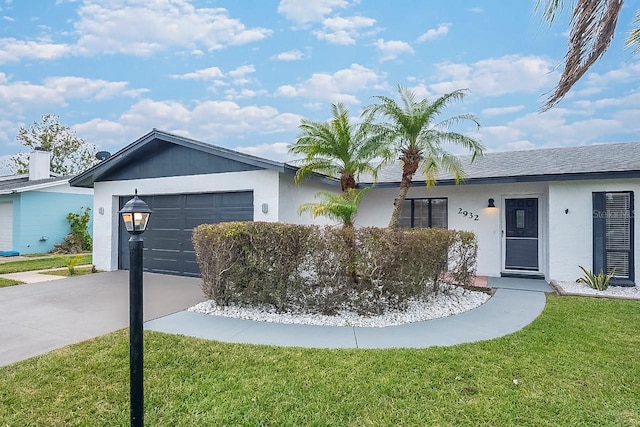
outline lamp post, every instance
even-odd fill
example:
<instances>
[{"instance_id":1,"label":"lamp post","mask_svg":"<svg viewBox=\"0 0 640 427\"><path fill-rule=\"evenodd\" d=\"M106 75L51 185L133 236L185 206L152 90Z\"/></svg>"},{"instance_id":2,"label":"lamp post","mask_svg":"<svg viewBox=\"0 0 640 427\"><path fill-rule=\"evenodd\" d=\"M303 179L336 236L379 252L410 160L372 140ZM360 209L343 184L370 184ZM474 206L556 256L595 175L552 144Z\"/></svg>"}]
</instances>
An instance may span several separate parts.
<instances>
[{"instance_id":1,"label":"lamp post","mask_svg":"<svg viewBox=\"0 0 640 427\"><path fill-rule=\"evenodd\" d=\"M134 198L128 201L119 212L122 216L126 229L131 235L129 241L130 261L129 272L130 346L130 426L143 426L144 413L143 366L143 240L140 235L146 230L149 217L152 211L144 201L138 198L136 188Z\"/></svg>"}]
</instances>

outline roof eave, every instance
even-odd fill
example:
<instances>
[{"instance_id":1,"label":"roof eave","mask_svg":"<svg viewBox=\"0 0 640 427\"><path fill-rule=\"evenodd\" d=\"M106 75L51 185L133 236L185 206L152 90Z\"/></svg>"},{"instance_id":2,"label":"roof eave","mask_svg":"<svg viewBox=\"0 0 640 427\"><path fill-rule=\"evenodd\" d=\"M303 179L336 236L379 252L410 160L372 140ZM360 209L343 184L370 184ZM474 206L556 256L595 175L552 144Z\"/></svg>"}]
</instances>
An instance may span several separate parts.
<instances>
[{"instance_id":1,"label":"roof eave","mask_svg":"<svg viewBox=\"0 0 640 427\"><path fill-rule=\"evenodd\" d=\"M188 138L175 135L155 129L150 132L112 155L112 156L82 173L74 177L70 181L70 185L76 187L93 188L95 182L125 159L133 155L147 144L156 139L158 139L201 151L262 168L284 172L285 168L284 163L263 159L252 155L239 152L208 144Z\"/></svg>"},{"instance_id":2,"label":"roof eave","mask_svg":"<svg viewBox=\"0 0 640 427\"><path fill-rule=\"evenodd\" d=\"M554 182L584 180L607 179L634 178L640 178L640 170L632 170L630 171L615 171L593 172L554 174L513 176L495 177L481 177L469 178L459 183L466 185L493 184L516 183L539 182ZM386 181L374 183L370 182L366 183L358 183L358 187L387 188L396 188L400 186L400 181ZM437 185L445 186L458 184L454 179L437 180ZM416 183L425 184L424 180L414 181Z\"/></svg>"}]
</instances>

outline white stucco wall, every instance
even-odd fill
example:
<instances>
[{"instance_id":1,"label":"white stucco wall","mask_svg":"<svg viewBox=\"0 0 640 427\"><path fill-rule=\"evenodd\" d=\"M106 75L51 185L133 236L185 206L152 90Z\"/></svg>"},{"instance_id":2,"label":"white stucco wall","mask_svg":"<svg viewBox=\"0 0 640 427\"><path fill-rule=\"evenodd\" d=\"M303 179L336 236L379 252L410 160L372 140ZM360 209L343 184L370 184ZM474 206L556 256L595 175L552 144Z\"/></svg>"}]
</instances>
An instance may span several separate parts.
<instances>
[{"instance_id":1,"label":"white stucco wall","mask_svg":"<svg viewBox=\"0 0 640 427\"><path fill-rule=\"evenodd\" d=\"M499 276L503 268L503 254L502 229L504 222L503 213L504 199L511 197L539 197L539 215L541 243L540 248L540 265L541 273L547 274L547 257L545 244L547 236L546 219L546 208L547 186L544 182L530 184L511 184L469 185L425 187L424 185L415 185L409 191L407 198L442 197L448 198L448 229L473 231L477 235L479 248L478 253L478 275ZM387 226L392 212L394 199L398 193L398 188L375 188L363 198L356 221L357 226ZM473 220L458 213L460 209L474 214ZM497 208L487 208L488 198L493 198ZM476 222L475 214L479 215Z\"/></svg>"},{"instance_id":2,"label":"white stucco wall","mask_svg":"<svg viewBox=\"0 0 640 427\"><path fill-rule=\"evenodd\" d=\"M593 219L592 192L634 191L634 203L638 203L637 198L640 193L640 179L628 180L606 180L578 181L551 183L549 187L549 274L552 279L572 281L583 275L578 265L593 269ZM638 258L640 251L640 228L636 222L634 230L635 271L639 271L640 265ZM570 210L565 215L565 209Z\"/></svg>"},{"instance_id":3,"label":"white stucco wall","mask_svg":"<svg viewBox=\"0 0 640 427\"><path fill-rule=\"evenodd\" d=\"M253 191L254 197L254 221L279 221L279 173L272 170L255 171L238 172L146 179L122 181L98 182L94 184L93 236L94 242L93 261L98 269L109 271L117 269L118 255L118 228L120 219L118 213L118 197L132 195L137 187L139 196L169 194L215 192L242 191ZM266 214L262 212L262 203L267 203L269 207Z\"/></svg>"},{"instance_id":4,"label":"white stucco wall","mask_svg":"<svg viewBox=\"0 0 640 427\"><path fill-rule=\"evenodd\" d=\"M295 184L294 175L290 174L281 174L279 182L280 195L279 198L279 222L298 224L318 224L323 225L337 223L325 217L313 218L310 213L306 212L299 215L298 210L303 203L315 203L319 201L315 196L318 191L329 191L339 193L340 189L337 185L324 184L316 180L311 179L307 179L299 184Z\"/></svg>"},{"instance_id":5,"label":"white stucco wall","mask_svg":"<svg viewBox=\"0 0 640 427\"><path fill-rule=\"evenodd\" d=\"M93 195L93 189L89 188L76 187L72 187L67 183L69 182L65 182L58 185L51 186L44 188L40 188L36 191L43 192L61 193L70 194L74 194Z\"/></svg>"}]
</instances>

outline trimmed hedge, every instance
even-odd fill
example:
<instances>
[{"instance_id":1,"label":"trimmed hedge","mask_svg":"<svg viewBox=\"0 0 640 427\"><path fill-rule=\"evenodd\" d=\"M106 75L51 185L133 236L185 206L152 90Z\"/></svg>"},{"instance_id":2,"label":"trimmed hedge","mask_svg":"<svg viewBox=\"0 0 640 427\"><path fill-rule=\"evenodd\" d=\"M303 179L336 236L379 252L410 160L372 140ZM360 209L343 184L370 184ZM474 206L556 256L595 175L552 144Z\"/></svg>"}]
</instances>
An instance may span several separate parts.
<instances>
[{"instance_id":1,"label":"trimmed hedge","mask_svg":"<svg viewBox=\"0 0 640 427\"><path fill-rule=\"evenodd\" d=\"M424 295L429 284L448 283L470 286L475 275L477 246L474 233L454 230L430 229L342 228L259 222L228 222L201 225L194 230L193 241L203 281L203 289L207 297L222 305L234 304L247 306L270 305L278 311L334 313L341 310L353 310L363 314L377 314L388 308L402 308L409 299Z\"/></svg>"}]
</instances>

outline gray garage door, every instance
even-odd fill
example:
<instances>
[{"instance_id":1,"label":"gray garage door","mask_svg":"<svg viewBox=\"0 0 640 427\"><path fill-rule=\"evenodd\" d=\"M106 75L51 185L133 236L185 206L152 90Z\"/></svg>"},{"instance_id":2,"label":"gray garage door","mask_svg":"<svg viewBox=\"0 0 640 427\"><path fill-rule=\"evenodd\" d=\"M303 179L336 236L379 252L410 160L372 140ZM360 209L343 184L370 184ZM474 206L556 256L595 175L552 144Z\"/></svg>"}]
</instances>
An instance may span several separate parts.
<instances>
[{"instance_id":1,"label":"gray garage door","mask_svg":"<svg viewBox=\"0 0 640 427\"><path fill-rule=\"evenodd\" d=\"M253 221L253 192L247 192L184 194L148 196L140 195L153 211L150 218L147 231L142 235L144 239L144 270L152 272L188 276L199 276L199 271L191 239L193 229L200 224L233 221ZM129 235L120 219L119 232L119 269L129 269ZM120 197L120 209L128 200L132 197Z\"/></svg>"}]
</instances>

